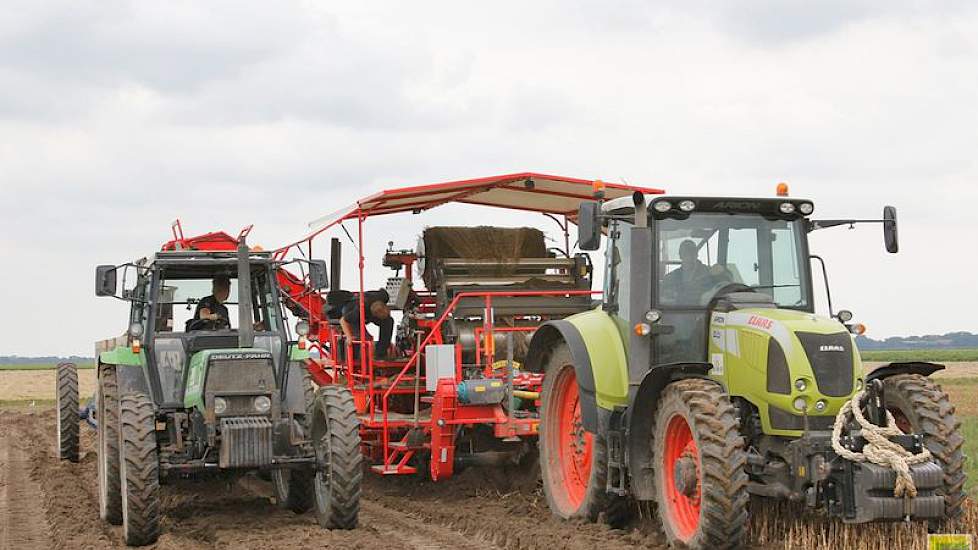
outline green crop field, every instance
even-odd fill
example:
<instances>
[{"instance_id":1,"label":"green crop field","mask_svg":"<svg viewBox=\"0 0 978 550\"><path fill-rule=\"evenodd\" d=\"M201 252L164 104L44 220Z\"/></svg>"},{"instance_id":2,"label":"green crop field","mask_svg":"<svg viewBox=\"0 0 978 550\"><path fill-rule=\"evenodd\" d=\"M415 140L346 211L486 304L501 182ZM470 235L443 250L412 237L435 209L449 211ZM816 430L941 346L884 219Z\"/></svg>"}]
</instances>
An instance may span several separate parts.
<instances>
[{"instance_id":1,"label":"green crop field","mask_svg":"<svg viewBox=\"0 0 978 550\"><path fill-rule=\"evenodd\" d=\"M52 370L57 367L57 363L39 363L35 364L31 363L25 363L23 364L0 364L0 371L12 371L35 370ZM90 369L94 368L94 363L87 363L85 364L77 364L77 368L82 369Z\"/></svg>"},{"instance_id":2,"label":"green crop field","mask_svg":"<svg viewBox=\"0 0 978 550\"><path fill-rule=\"evenodd\" d=\"M963 348L959 349L925 349L903 350L881 350L861 351L863 361L877 361L881 362L904 361L958 362L971 362L978 361L978 348Z\"/></svg>"}]
</instances>

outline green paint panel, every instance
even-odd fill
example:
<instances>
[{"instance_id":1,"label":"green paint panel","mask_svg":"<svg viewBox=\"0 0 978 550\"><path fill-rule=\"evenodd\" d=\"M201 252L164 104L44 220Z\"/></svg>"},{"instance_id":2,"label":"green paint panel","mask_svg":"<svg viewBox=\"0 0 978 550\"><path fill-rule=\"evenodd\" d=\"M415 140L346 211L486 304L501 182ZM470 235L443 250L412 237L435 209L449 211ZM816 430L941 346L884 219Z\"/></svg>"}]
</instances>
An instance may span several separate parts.
<instances>
[{"instance_id":1,"label":"green paint panel","mask_svg":"<svg viewBox=\"0 0 978 550\"><path fill-rule=\"evenodd\" d=\"M628 375L626 351L620 328L612 316L600 309L595 309L570 316L566 319L579 330L588 352L595 380L597 405L609 411L616 406L626 406L628 402Z\"/></svg>"},{"instance_id":2,"label":"green paint panel","mask_svg":"<svg viewBox=\"0 0 978 550\"><path fill-rule=\"evenodd\" d=\"M118 346L110 350L99 353L99 363L107 365L120 365L143 366L145 362L143 352L134 353L130 347L126 346Z\"/></svg>"}]
</instances>

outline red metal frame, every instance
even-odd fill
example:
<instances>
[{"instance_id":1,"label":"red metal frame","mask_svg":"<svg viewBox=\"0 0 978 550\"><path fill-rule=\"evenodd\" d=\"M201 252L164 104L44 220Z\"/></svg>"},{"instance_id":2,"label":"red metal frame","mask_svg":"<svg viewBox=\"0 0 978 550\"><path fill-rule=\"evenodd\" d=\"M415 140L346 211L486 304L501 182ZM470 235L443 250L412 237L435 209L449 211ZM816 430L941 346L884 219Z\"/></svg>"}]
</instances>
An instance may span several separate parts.
<instances>
[{"instance_id":1,"label":"red metal frame","mask_svg":"<svg viewBox=\"0 0 978 550\"><path fill-rule=\"evenodd\" d=\"M306 364L316 384L343 383L352 391L360 418L364 452L374 460L373 471L383 474L408 474L417 471L409 462L417 452L431 453L430 474L435 481L452 476L456 433L458 426L490 425L496 438L537 435L539 419L532 416L520 417L500 405L459 404L457 388L462 379L462 347L456 343L456 376L437 381L435 392L427 393L421 365L428 344L445 344L441 328L463 298L484 300L483 326L476 329L477 346L475 364L467 367L480 368L485 378L501 377L492 367L495 360L494 332L531 332L536 326L495 327L492 302L495 297L599 295L600 291L503 291L458 293L436 319L434 296L423 291L421 311L433 316L417 321L425 336L406 359L376 361L366 329L364 305L360 300L360 323L357 341L345 341L324 316L325 299L317 292L309 290L304 279L282 269L277 280L292 303L302 307L310 325L309 349L319 354ZM322 225L302 239L275 251L275 258L284 260L292 249L311 259L313 238L346 220L357 219L357 260L360 296L364 291L364 222L370 216L428 209L451 202L539 212L556 221L564 233L565 252L570 253L569 226L577 210L564 210L570 199L576 201L589 199L594 181L526 172L501 176L385 190L357 201L354 206L322 219ZM523 205L480 202L478 194L495 189L526 192L527 200ZM538 393L542 385L542 374L522 373L512 381L514 388ZM424 415L415 407L411 415L393 412L393 400L413 396L415 403L431 404ZM604 188L623 196L634 191L656 194L662 190L608 183ZM530 179L568 185L568 190L521 187L513 184ZM533 199L540 196L561 197L561 209L549 209ZM359 347L359 361L353 361L353 346ZM389 204L409 198L407 203Z\"/></svg>"}]
</instances>

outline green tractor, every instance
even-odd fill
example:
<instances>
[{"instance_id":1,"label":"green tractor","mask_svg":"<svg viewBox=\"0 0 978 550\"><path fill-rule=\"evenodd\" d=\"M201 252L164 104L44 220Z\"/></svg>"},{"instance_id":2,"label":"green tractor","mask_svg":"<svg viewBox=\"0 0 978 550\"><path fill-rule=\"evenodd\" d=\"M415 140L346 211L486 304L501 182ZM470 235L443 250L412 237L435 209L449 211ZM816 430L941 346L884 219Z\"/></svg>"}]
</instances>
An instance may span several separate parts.
<instances>
[{"instance_id":1,"label":"green tractor","mask_svg":"<svg viewBox=\"0 0 978 550\"><path fill-rule=\"evenodd\" d=\"M542 325L531 341L525 367L546 374L542 395L540 456L545 495L555 516L621 523L638 510L657 517L670 544L685 548L737 548L745 544L750 495L801 502L848 523L909 519L939 523L961 515L964 498L963 441L949 398L928 376L944 366L927 363L894 363L865 374L853 335L864 330L847 311L830 312L830 317L815 315L811 262L822 259L809 254L808 233L819 228L870 222L883 224L887 251L898 250L896 211L887 206L882 220L812 220L813 202L781 196L761 199L657 196L648 201L642 194L606 202L599 200L583 202L579 214L579 247L597 251L603 232L607 234L603 301L596 309ZM873 435L889 440L894 462L906 466L901 489L893 466L869 450ZM856 417L874 425L857 425L847 412L857 395Z\"/></svg>"},{"instance_id":2,"label":"green tractor","mask_svg":"<svg viewBox=\"0 0 978 550\"><path fill-rule=\"evenodd\" d=\"M269 253L250 251L243 232L237 239L221 232L172 241L153 257L130 264L99 266L96 271L96 294L130 301L129 329L123 336L97 343L98 381L94 417L97 424L100 516L109 523L122 525L126 544L142 545L154 543L161 532L161 484L211 475L232 478L254 471L272 480L279 503L299 514L313 509L322 528L353 529L358 523L361 471L359 424L350 392L344 386L313 387L303 362L309 355L299 339L292 340L276 280L281 263ZM59 414L59 450L63 458L77 457L78 437L71 437L71 410ZM225 315L196 313L211 290L216 297L221 293ZM317 289L326 286L325 262L309 262L309 283ZM58 389L70 393L73 372L65 368ZM77 395L59 398L59 408L77 407ZM123 289L118 297L117 273L122 273Z\"/></svg>"}]
</instances>

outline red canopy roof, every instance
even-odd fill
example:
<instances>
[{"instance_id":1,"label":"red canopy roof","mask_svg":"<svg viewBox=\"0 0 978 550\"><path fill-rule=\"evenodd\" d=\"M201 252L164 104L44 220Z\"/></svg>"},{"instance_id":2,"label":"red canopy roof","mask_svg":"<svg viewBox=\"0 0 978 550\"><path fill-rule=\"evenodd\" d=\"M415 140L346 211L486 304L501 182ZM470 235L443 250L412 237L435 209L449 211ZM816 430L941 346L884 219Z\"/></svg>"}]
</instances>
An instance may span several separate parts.
<instances>
[{"instance_id":1,"label":"red canopy roof","mask_svg":"<svg viewBox=\"0 0 978 550\"><path fill-rule=\"evenodd\" d=\"M591 199L593 180L589 180L527 172L497 176L384 190L359 200L354 204L313 221L308 225L320 231L345 219L403 212L420 212L444 204L453 202L519 210L574 217L581 201ZM660 194L665 191L659 189L611 183L605 183L605 197L610 200L639 191L648 194Z\"/></svg>"}]
</instances>

